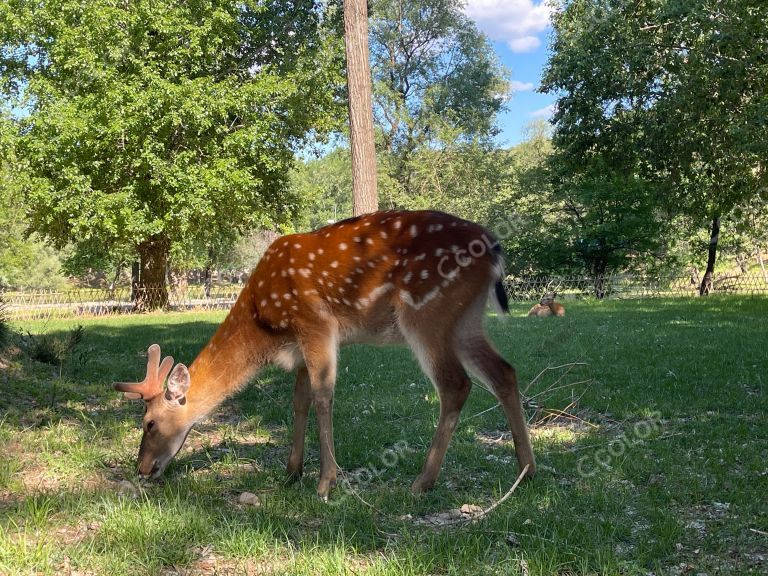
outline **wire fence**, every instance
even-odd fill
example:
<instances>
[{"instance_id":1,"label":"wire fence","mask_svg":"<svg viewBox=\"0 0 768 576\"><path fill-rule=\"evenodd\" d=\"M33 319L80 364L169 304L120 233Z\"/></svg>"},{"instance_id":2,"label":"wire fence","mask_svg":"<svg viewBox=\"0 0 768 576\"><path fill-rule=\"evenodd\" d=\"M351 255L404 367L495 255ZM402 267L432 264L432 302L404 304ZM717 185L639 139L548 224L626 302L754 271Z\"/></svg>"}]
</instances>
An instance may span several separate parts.
<instances>
[{"instance_id":1,"label":"wire fence","mask_svg":"<svg viewBox=\"0 0 768 576\"><path fill-rule=\"evenodd\" d=\"M686 275L648 276L625 274L618 274L599 277L575 276L527 277L523 278L507 277L504 282L506 291L512 301L529 301L536 300L548 293L556 293L559 298L591 297L604 298L698 297L701 278L690 274ZM710 294L768 294L768 276L761 273L745 273L737 275L729 274L714 274Z\"/></svg>"},{"instance_id":2,"label":"wire fence","mask_svg":"<svg viewBox=\"0 0 768 576\"><path fill-rule=\"evenodd\" d=\"M133 290L129 287L97 289L87 288L62 291L33 290L25 291L9 291L2 293L6 316L12 320L29 320L126 314L142 312L159 308L170 311L205 311L230 309L244 286L240 284L207 287L191 284L181 289L167 289L153 288ZM558 299L566 299L591 297L616 298L698 297L700 280L690 275L682 276L650 277L634 275L612 275L598 278L585 276L507 277L503 283L511 302L535 302L546 294L556 293ZM738 275L714 275L711 294L768 294L768 279L762 273L745 273Z\"/></svg>"},{"instance_id":3,"label":"wire fence","mask_svg":"<svg viewBox=\"0 0 768 576\"><path fill-rule=\"evenodd\" d=\"M89 288L60 291L41 290L9 291L2 294L8 318L12 320L29 320L62 318L84 316L101 316L137 313L160 308L169 311L181 311L194 310L201 311L229 309L235 302L242 288L238 283L225 286L213 286L207 289L201 285L190 285L183 289L169 289L155 288L133 289L129 287L122 287L111 289L97 289Z\"/></svg>"}]
</instances>

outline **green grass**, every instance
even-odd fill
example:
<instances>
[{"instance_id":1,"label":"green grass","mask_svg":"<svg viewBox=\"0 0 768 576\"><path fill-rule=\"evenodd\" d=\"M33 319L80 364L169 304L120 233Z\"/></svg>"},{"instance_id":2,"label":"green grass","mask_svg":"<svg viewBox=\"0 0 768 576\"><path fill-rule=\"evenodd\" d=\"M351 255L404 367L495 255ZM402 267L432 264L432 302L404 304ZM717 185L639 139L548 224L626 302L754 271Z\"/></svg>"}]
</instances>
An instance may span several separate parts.
<instances>
[{"instance_id":1,"label":"green grass","mask_svg":"<svg viewBox=\"0 0 768 576\"><path fill-rule=\"evenodd\" d=\"M493 341L517 368L523 387L545 368L580 362L587 365L544 372L528 392L539 406L532 434L541 472L480 523L450 527L428 527L418 520L466 504L490 505L509 489L518 472L502 415L487 392L476 386L465 408L435 491L416 498L408 490L421 465L437 419L437 396L407 349L354 346L341 352L335 408L336 456L356 492L337 489L328 505L315 497L318 468L316 429L310 425L304 480L292 486L283 482L291 422L292 375L269 369L195 430L162 481L138 486L132 473L140 435L141 403L120 401L110 383L143 376L146 346L156 341L178 361L190 362L223 318L223 313L150 315L86 321L82 341L60 369L10 356L0 374L0 574L169 574L336 574L765 574L768 570L768 395L768 298L709 297L705 299L590 302L569 302L565 319L527 319L521 304L510 319L488 318ZM24 329L65 337L75 322L25 323ZM258 508L237 503L243 490L260 495ZM569 417L555 420L550 415L580 397Z\"/></svg>"}]
</instances>

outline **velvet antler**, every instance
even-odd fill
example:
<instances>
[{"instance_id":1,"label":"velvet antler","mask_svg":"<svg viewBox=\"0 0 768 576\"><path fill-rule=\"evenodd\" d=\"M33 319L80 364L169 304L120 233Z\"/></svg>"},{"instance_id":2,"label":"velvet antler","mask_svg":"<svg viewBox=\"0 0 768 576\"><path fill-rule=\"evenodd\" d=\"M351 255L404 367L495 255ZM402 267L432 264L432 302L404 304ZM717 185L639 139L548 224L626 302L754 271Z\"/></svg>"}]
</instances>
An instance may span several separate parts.
<instances>
[{"instance_id":1,"label":"velvet antler","mask_svg":"<svg viewBox=\"0 0 768 576\"><path fill-rule=\"evenodd\" d=\"M148 358L146 378L143 381L136 383L119 382L114 384L115 390L123 392L128 399L142 399L146 401L150 400L160 394L164 391L164 383L173 366L173 358L169 356L165 357L160 363L161 353L160 345L154 344L148 348Z\"/></svg>"}]
</instances>

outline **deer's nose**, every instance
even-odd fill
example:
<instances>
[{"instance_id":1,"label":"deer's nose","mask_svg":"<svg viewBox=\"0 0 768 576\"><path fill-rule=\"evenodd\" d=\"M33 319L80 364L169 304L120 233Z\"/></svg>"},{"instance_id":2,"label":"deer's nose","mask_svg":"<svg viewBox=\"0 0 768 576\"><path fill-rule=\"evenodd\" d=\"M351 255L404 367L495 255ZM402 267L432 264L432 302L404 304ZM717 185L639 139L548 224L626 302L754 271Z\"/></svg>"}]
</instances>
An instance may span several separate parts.
<instances>
[{"instance_id":1,"label":"deer's nose","mask_svg":"<svg viewBox=\"0 0 768 576\"><path fill-rule=\"evenodd\" d=\"M143 472L139 466L138 474L139 478L143 480L151 478L155 474L159 471L159 464L157 460L154 460L151 468L148 473Z\"/></svg>"}]
</instances>

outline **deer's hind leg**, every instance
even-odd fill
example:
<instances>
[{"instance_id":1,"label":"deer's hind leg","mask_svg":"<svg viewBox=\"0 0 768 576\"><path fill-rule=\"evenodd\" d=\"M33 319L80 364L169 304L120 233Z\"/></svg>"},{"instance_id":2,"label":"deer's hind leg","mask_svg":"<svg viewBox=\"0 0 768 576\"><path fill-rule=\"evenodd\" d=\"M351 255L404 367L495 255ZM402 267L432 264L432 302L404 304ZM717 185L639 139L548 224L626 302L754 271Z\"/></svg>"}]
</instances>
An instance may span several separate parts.
<instances>
[{"instance_id":1,"label":"deer's hind leg","mask_svg":"<svg viewBox=\"0 0 768 576\"><path fill-rule=\"evenodd\" d=\"M516 371L494 348L488 341L480 323L464 332L460 338L459 353L462 362L467 369L489 387L500 402L512 434L517 459L521 470L527 465L529 466L526 476L531 478L535 473L536 465L517 381Z\"/></svg>"},{"instance_id":2,"label":"deer's hind leg","mask_svg":"<svg viewBox=\"0 0 768 576\"><path fill-rule=\"evenodd\" d=\"M428 338L421 336L415 331L404 328L404 335L415 354L425 374L429 377L438 393L440 404L439 420L421 472L412 485L412 492L419 493L429 490L433 487L441 469L447 449L459 419L460 412L471 390L471 382L452 346L451 338L443 338L439 335Z\"/></svg>"}]
</instances>

